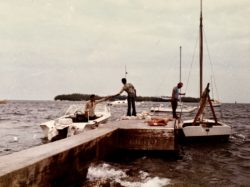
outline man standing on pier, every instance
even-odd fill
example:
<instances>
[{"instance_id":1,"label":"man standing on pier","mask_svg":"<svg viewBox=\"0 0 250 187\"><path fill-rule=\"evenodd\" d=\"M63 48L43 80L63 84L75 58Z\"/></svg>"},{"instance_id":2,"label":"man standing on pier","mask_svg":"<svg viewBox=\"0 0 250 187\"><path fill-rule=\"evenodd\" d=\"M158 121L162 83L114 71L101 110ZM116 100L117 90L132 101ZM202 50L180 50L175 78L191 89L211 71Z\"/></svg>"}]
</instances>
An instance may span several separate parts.
<instances>
[{"instance_id":1,"label":"man standing on pier","mask_svg":"<svg viewBox=\"0 0 250 187\"><path fill-rule=\"evenodd\" d=\"M132 115L135 116L136 116L135 100L136 98L136 90L132 84L131 83L127 83L127 82L126 78L122 78L122 80L121 80L124 86L123 87L121 90L116 96L120 95L123 91L126 91L128 95L127 98L128 107L127 110L127 116L131 116L131 105L132 107Z\"/></svg>"},{"instance_id":2,"label":"man standing on pier","mask_svg":"<svg viewBox=\"0 0 250 187\"><path fill-rule=\"evenodd\" d=\"M185 95L185 93L180 93L179 90L180 89L182 88L183 84L184 83L180 82L177 84L178 85L174 87L172 91L172 95L171 102L172 110L173 118L179 119L178 118L178 117L176 113L177 105L178 107L179 96L181 95Z\"/></svg>"}]
</instances>

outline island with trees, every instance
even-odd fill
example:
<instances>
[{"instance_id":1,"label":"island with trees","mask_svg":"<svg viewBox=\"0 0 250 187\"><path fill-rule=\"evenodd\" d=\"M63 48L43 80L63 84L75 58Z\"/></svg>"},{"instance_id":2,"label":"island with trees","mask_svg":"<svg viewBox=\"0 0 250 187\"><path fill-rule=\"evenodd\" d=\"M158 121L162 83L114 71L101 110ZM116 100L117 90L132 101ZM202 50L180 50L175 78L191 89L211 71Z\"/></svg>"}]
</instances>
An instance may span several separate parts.
<instances>
[{"instance_id":1,"label":"island with trees","mask_svg":"<svg viewBox=\"0 0 250 187\"><path fill-rule=\"evenodd\" d=\"M90 94L86 94L74 93L72 94L67 94L57 95L54 99L54 100L58 100L77 101L84 101L89 100ZM143 101L160 102L170 102L170 99L167 99L163 97L149 96L137 96L136 101L140 102ZM182 101L185 102L191 102L196 103L194 102L199 102L199 98L189 97L182 97ZM127 97L125 95L121 95L113 98L112 100L125 100ZM103 97L101 96L100 96L96 95L97 99Z\"/></svg>"}]
</instances>

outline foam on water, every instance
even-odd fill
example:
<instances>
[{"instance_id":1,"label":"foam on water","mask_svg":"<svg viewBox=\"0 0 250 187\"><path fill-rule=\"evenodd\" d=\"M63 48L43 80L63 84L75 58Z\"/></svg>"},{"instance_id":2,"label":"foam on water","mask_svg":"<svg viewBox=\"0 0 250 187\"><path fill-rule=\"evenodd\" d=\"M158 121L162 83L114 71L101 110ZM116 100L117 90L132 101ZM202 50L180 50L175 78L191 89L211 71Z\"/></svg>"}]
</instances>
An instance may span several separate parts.
<instances>
[{"instance_id":1,"label":"foam on water","mask_svg":"<svg viewBox=\"0 0 250 187\"><path fill-rule=\"evenodd\" d=\"M106 163L99 166L92 166L88 169L88 173L87 178L90 180L94 180L100 178L119 178L126 177L126 173L125 172L121 170L117 170L113 168L108 164L107 165Z\"/></svg>"},{"instance_id":2,"label":"foam on water","mask_svg":"<svg viewBox=\"0 0 250 187\"><path fill-rule=\"evenodd\" d=\"M155 178L151 178L145 182L145 183L140 186L144 187L159 187L164 186L170 184L170 179L165 178L153 177Z\"/></svg>"},{"instance_id":3,"label":"foam on water","mask_svg":"<svg viewBox=\"0 0 250 187\"><path fill-rule=\"evenodd\" d=\"M108 179L117 183L118 183L123 186L138 187L161 187L170 184L170 179L165 178L161 178L157 176L155 177L150 177L148 173L143 171L138 171L138 175L133 177L133 179L125 173L129 169L121 170L123 169L114 168L116 167L105 163L97 165L93 165L89 167L87 176L87 180L92 181L97 181L101 179Z\"/></svg>"}]
</instances>

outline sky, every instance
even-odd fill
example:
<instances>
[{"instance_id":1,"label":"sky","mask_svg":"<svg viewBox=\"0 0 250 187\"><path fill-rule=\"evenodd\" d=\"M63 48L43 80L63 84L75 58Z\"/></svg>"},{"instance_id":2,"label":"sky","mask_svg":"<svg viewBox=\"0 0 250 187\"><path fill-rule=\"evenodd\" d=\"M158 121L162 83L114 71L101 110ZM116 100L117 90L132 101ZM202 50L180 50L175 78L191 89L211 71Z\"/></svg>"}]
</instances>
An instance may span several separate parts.
<instances>
[{"instance_id":1,"label":"sky","mask_svg":"<svg viewBox=\"0 0 250 187\"><path fill-rule=\"evenodd\" d=\"M136 87L138 96L170 96L173 88L179 81L180 73L180 60L182 65L181 75L184 86L182 90L188 96L199 97L199 82L198 47L200 7L200 0L77 0L1 0L0 5L0 66L0 99L37 100L53 100L56 95L63 94L80 93L85 94L110 95L118 93L122 86L121 80L125 75L125 66L128 73L126 79ZM250 0L203 0L204 48L204 85L212 81L214 97L223 102L233 102L250 103L250 62L250 26L249 22L250 6ZM182 46L182 51L180 56L180 46Z\"/></svg>"}]
</instances>

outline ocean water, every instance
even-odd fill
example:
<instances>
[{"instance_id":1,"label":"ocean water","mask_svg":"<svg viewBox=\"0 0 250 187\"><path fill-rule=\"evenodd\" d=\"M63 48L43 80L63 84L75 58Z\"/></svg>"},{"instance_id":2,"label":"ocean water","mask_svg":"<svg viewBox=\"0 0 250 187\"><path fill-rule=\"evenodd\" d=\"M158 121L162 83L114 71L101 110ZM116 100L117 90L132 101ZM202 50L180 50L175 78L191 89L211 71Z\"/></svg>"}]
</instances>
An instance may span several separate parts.
<instances>
[{"instance_id":1,"label":"ocean water","mask_svg":"<svg viewBox=\"0 0 250 187\"><path fill-rule=\"evenodd\" d=\"M92 163L88 172L87 179L82 186L120 186L143 187L182 186L250 186L250 104L223 104L220 109L216 109L216 112L222 121L233 127L233 133L228 142L221 143L219 142L200 142L182 145L180 155L176 158L167 158L162 155L156 156L140 155L131 157L126 155L119 159L108 161L101 161L96 163ZM39 124L62 115L71 104L81 103L82 102L52 101L10 101L6 104L0 105L0 156L8 154L42 144L47 143L42 134ZM126 113L126 106L111 106L112 117L108 120L113 121L118 119ZM138 112L149 111L150 107L159 105L161 103L145 102L137 105ZM195 113L182 115L184 119L194 116Z\"/></svg>"}]
</instances>

